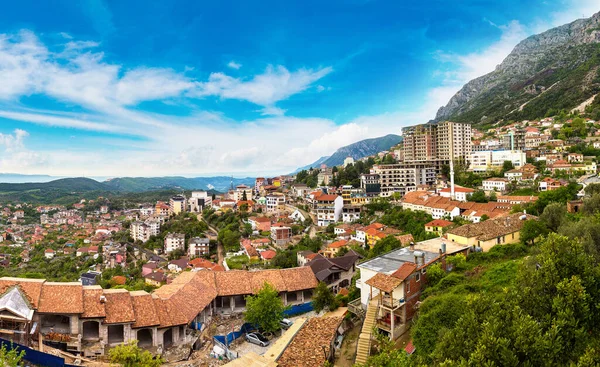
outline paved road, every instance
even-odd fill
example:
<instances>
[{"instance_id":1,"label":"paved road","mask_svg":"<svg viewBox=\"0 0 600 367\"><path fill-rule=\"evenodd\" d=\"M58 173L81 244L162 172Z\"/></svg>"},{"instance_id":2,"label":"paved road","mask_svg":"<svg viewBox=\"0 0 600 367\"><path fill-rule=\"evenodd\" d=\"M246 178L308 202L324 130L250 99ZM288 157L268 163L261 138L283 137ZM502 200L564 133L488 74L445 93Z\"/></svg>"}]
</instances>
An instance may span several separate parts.
<instances>
[{"instance_id":1,"label":"paved road","mask_svg":"<svg viewBox=\"0 0 600 367\"><path fill-rule=\"evenodd\" d=\"M216 239L218 235L218 230L206 221L203 219L202 214L198 214L196 218L200 221L203 221L208 227L210 232L213 232L211 233L207 233L209 239L213 239L217 240L217 245L217 249L218 263L219 265L223 265L224 258L225 254L224 248L221 242Z\"/></svg>"},{"instance_id":2,"label":"paved road","mask_svg":"<svg viewBox=\"0 0 600 367\"><path fill-rule=\"evenodd\" d=\"M314 214L307 212L304 210L295 206L290 204L286 204L287 209L291 211L299 210L305 218L311 218L313 222L313 225L311 225L308 234L310 238L314 238L315 237L317 232L316 225L315 225L317 221L316 215L315 217Z\"/></svg>"}]
</instances>

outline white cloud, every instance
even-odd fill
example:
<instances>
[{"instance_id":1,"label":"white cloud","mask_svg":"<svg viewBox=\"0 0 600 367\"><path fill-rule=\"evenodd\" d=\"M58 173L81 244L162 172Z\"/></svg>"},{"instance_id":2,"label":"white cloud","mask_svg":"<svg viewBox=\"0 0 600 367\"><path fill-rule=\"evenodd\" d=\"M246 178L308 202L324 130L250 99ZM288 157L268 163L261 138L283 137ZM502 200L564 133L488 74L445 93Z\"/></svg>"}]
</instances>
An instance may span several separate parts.
<instances>
[{"instance_id":1,"label":"white cloud","mask_svg":"<svg viewBox=\"0 0 600 367\"><path fill-rule=\"evenodd\" d=\"M148 125L162 125L161 121L141 112L132 111L127 108L146 101L184 97L201 98L212 96L224 99L235 99L247 101L262 106L264 115L282 115L286 111L277 107L275 103L305 90L315 81L331 72L331 67L316 70L302 69L290 72L283 66L269 66L264 73L250 78L234 78L222 73L212 73L207 81L194 80L172 69L145 67L125 69L120 65L107 62L102 52L95 51L99 44L93 41L69 40L60 52L53 52L31 31L22 31L17 34L0 34L0 101L12 101L26 95L41 94L71 104L75 104L108 116L124 125L132 122ZM96 124L62 119L59 124L55 118L52 122L42 122L38 116L34 122L65 126L106 129L106 124ZM242 65L234 63L236 67Z\"/></svg>"},{"instance_id":2,"label":"white cloud","mask_svg":"<svg viewBox=\"0 0 600 367\"><path fill-rule=\"evenodd\" d=\"M233 60L227 64L228 67L233 69L238 70L242 67L242 64L238 63Z\"/></svg>"},{"instance_id":3,"label":"white cloud","mask_svg":"<svg viewBox=\"0 0 600 367\"><path fill-rule=\"evenodd\" d=\"M20 172L31 167L40 167L45 161L44 157L38 153L26 149L24 141L29 135L27 131L20 129L15 129L12 134L4 134L0 133L0 172Z\"/></svg>"},{"instance_id":4,"label":"white cloud","mask_svg":"<svg viewBox=\"0 0 600 367\"><path fill-rule=\"evenodd\" d=\"M287 110L283 109L273 106L268 106L260 110L262 116L280 116L284 115Z\"/></svg>"},{"instance_id":5,"label":"white cloud","mask_svg":"<svg viewBox=\"0 0 600 367\"><path fill-rule=\"evenodd\" d=\"M333 71L332 67L327 67L316 70L308 69L302 69L292 72L288 71L284 66L269 66L263 74L257 75L250 80L246 80L229 76L223 73L214 73L210 75L208 82L201 82L197 83L197 90L190 94L197 96L218 96L224 99L235 99L248 101L261 106L271 106L277 102L288 98L293 95L305 90L313 83Z\"/></svg>"}]
</instances>

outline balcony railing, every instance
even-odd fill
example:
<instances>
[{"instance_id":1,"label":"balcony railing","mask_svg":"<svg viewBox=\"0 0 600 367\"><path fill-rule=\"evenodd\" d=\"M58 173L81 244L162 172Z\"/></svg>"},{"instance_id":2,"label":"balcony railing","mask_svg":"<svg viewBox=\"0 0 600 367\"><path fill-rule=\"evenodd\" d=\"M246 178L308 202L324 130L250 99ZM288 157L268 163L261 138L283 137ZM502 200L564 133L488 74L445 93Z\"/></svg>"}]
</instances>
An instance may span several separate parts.
<instances>
[{"instance_id":1,"label":"balcony railing","mask_svg":"<svg viewBox=\"0 0 600 367\"><path fill-rule=\"evenodd\" d=\"M385 295L387 296L383 296L381 305L387 308L396 309L404 305L404 300L392 299L392 297Z\"/></svg>"}]
</instances>

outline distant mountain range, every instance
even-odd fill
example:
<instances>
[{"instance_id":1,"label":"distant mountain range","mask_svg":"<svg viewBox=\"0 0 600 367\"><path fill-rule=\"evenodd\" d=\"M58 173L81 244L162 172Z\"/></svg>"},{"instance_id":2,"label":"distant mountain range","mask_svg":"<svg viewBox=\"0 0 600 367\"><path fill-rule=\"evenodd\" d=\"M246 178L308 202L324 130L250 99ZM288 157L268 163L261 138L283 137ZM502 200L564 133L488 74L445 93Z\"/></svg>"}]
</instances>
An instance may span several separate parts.
<instances>
[{"instance_id":1,"label":"distant mountain range","mask_svg":"<svg viewBox=\"0 0 600 367\"><path fill-rule=\"evenodd\" d=\"M382 151L388 150L402 141L402 137L398 135L390 134L385 136L376 138L362 140L360 141L340 148L330 156L321 157L321 158L313 163L297 169L296 172L306 169L319 167L323 164L329 167L342 165L346 157L351 156L355 161L378 153Z\"/></svg>"},{"instance_id":2,"label":"distant mountain range","mask_svg":"<svg viewBox=\"0 0 600 367\"><path fill-rule=\"evenodd\" d=\"M142 177L130 178L116 178L101 182L88 178L63 178L47 182L7 183L0 183L0 201L21 201L39 203L67 203L77 201L83 198L94 198L98 196L128 196L149 192L162 192L167 195L186 190L208 190L212 192L223 192L228 190L231 184L231 177L220 176L216 177L200 177L196 178L174 177L166 177L146 178ZM233 186L241 184L254 185L254 178L233 178Z\"/></svg>"},{"instance_id":3,"label":"distant mountain range","mask_svg":"<svg viewBox=\"0 0 600 367\"><path fill-rule=\"evenodd\" d=\"M556 114L563 109L569 111L575 109L583 111L587 105L589 109L600 111L600 22L600 12L587 19L581 19L530 37L520 42L494 71L469 82L451 98L447 105L438 110L435 121L448 120L460 122L484 123L492 123L502 120L513 120L534 119Z\"/></svg>"},{"instance_id":4,"label":"distant mountain range","mask_svg":"<svg viewBox=\"0 0 600 367\"><path fill-rule=\"evenodd\" d=\"M228 191L231 185L236 186L242 184L253 186L256 178L245 177L247 178L233 178L225 176L205 177L188 178L187 177L127 177L115 178L104 181L106 185L114 190L128 192L138 192L167 189L198 190L198 189L207 190L215 190L221 192Z\"/></svg>"}]
</instances>

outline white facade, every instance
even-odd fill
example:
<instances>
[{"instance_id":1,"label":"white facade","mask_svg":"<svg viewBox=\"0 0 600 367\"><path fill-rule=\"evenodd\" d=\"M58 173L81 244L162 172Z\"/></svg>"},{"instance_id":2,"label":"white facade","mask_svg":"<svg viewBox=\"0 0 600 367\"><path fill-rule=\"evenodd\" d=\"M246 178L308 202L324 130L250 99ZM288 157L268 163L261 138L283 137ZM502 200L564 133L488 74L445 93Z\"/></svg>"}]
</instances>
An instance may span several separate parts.
<instances>
[{"instance_id":1,"label":"white facade","mask_svg":"<svg viewBox=\"0 0 600 367\"><path fill-rule=\"evenodd\" d=\"M326 205L318 206L316 210L317 214L317 226L327 226L330 224L335 223L339 221L341 217L343 206L343 200L342 196L338 196L331 205Z\"/></svg>"},{"instance_id":2,"label":"white facade","mask_svg":"<svg viewBox=\"0 0 600 367\"><path fill-rule=\"evenodd\" d=\"M508 183L509 183L508 179L502 178L490 178L492 179L487 179L483 181L482 182L483 190L488 191L492 191L505 192L507 188Z\"/></svg>"},{"instance_id":3,"label":"white facade","mask_svg":"<svg viewBox=\"0 0 600 367\"><path fill-rule=\"evenodd\" d=\"M247 201L253 200L253 190L251 187L244 185L238 185L234 193L234 198L235 202L243 200L244 194L245 192L246 200L249 200Z\"/></svg>"},{"instance_id":4,"label":"white facade","mask_svg":"<svg viewBox=\"0 0 600 367\"><path fill-rule=\"evenodd\" d=\"M189 207L191 212L201 212L204 208L211 207L212 201L212 196L208 192L204 191L193 191L190 199L189 200Z\"/></svg>"},{"instance_id":5,"label":"white facade","mask_svg":"<svg viewBox=\"0 0 600 367\"><path fill-rule=\"evenodd\" d=\"M210 254L210 242L208 238L202 238L196 237L191 239L190 238L188 249L188 254L191 258Z\"/></svg>"},{"instance_id":6,"label":"white facade","mask_svg":"<svg viewBox=\"0 0 600 367\"><path fill-rule=\"evenodd\" d=\"M185 248L185 235L183 234L174 233L170 233L165 237L164 244L164 249L165 253L169 253L174 251L178 249L184 250Z\"/></svg>"},{"instance_id":7,"label":"white facade","mask_svg":"<svg viewBox=\"0 0 600 367\"><path fill-rule=\"evenodd\" d=\"M266 196L266 211L269 212L276 212L278 209L279 205L284 205L285 203L285 196L281 194L271 194Z\"/></svg>"},{"instance_id":8,"label":"white facade","mask_svg":"<svg viewBox=\"0 0 600 367\"><path fill-rule=\"evenodd\" d=\"M132 223L130 227L130 234L134 241L138 240L142 242L145 242L149 240L150 236L155 236L159 235L160 231L160 221L151 219L149 219L144 222L138 221Z\"/></svg>"},{"instance_id":9,"label":"white facade","mask_svg":"<svg viewBox=\"0 0 600 367\"><path fill-rule=\"evenodd\" d=\"M502 167L505 161L510 161L516 167L520 167L526 164L526 154L522 151L501 150L499 151L491 151L471 152L470 169L474 172L485 172L490 169L497 169Z\"/></svg>"}]
</instances>

